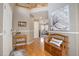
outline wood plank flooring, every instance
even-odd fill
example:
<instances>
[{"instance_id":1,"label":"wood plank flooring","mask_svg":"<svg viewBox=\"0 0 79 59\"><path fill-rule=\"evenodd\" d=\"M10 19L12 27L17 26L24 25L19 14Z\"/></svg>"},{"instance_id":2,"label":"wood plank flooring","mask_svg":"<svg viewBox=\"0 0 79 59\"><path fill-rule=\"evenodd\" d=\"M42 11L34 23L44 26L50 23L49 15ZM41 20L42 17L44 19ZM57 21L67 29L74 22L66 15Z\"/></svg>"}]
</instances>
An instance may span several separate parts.
<instances>
[{"instance_id":1,"label":"wood plank flooring","mask_svg":"<svg viewBox=\"0 0 79 59\"><path fill-rule=\"evenodd\" d=\"M34 42L32 44L26 45L24 49L25 49L25 52L27 56L51 56L51 54L50 54L46 51L44 49L44 40L36 39L34 39Z\"/></svg>"}]
</instances>

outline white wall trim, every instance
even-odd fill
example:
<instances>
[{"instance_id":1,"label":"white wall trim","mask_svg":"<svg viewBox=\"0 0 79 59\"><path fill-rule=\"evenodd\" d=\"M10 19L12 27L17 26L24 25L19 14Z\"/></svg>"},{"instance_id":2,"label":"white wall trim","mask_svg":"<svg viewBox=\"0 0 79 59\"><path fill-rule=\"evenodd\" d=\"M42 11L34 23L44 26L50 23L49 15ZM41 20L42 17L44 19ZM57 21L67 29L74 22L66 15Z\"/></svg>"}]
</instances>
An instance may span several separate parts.
<instances>
[{"instance_id":1,"label":"white wall trim","mask_svg":"<svg viewBox=\"0 0 79 59\"><path fill-rule=\"evenodd\" d=\"M30 33L34 33L34 30L16 30L12 31L12 33L17 32L21 32Z\"/></svg>"},{"instance_id":2,"label":"white wall trim","mask_svg":"<svg viewBox=\"0 0 79 59\"><path fill-rule=\"evenodd\" d=\"M71 34L79 34L79 32L71 32L59 31L49 31L49 33L60 33Z\"/></svg>"},{"instance_id":3,"label":"white wall trim","mask_svg":"<svg viewBox=\"0 0 79 59\"><path fill-rule=\"evenodd\" d=\"M79 32L72 32L66 31L68 32L64 31L47 31L50 33L61 33L72 34L79 34ZM11 32L26 32L26 33L30 32L34 32L34 30L18 30L20 31L15 30ZM3 34L1 33L0 33L1 36Z\"/></svg>"}]
</instances>

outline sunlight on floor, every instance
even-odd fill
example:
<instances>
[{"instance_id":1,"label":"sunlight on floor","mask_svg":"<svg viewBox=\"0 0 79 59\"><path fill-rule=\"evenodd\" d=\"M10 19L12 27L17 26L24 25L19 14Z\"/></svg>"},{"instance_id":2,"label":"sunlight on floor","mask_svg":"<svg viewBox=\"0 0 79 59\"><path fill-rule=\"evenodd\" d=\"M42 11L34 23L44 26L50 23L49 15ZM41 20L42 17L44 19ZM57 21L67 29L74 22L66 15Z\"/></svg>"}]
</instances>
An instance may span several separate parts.
<instances>
[{"instance_id":1,"label":"sunlight on floor","mask_svg":"<svg viewBox=\"0 0 79 59\"><path fill-rule=\"evenodd\" d=\"M42 44L44 41L44 37L41 37L40 40Z\"/></svg>"}]
</instances>

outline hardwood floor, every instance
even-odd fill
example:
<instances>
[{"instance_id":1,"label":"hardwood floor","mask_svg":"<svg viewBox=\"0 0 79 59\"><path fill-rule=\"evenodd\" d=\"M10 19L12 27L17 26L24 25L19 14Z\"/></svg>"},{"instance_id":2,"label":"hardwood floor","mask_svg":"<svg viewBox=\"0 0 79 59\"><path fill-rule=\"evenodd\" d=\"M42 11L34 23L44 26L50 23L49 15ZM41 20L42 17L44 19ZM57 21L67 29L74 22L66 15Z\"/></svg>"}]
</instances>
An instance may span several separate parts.
<instances>
[{"instance_id":1,"label":"hardwood floor","mask_svg":"<svg viewBox=\"0 0 79 59\"><path fill-rule=\"evenodd\" d=\"M26 55L31 56L51 56L51 54L50 54L46 51L44 49L44 44L43 40L38 39L34 39L34 42L32 44L28 45L26 45L24 49L25 49L25 51Z\"/></svg>"}]
</instances>

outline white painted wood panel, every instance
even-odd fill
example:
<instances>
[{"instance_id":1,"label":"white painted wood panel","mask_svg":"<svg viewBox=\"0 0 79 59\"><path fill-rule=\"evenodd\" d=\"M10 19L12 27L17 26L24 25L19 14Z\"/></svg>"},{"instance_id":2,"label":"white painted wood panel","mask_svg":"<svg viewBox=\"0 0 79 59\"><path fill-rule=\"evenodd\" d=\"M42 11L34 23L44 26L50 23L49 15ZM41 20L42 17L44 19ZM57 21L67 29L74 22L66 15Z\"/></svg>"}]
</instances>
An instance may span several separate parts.
<instances>
[{"instance_id":1,"label":"white painted wood panel","mask_svg":"<svg viewBox=\"0 0 79 59\"><path fill-rule=\"evenodd\" d=\"M12 10L10 4L6 3L4 4L3 5L3 54L4 56L8 56L12 50L12 35L11 31L12 27Z\"/></svg>"},{"instance_id":2,"label":"white painted wood panel","mask_svg":"<svg viewBox=\"0 0 79 59\"><path fill-rule=\"evenodd\" d=\"M34 21L34 38L39 38L39 22L38 21Z\"/></svg>"}]
</instances>

